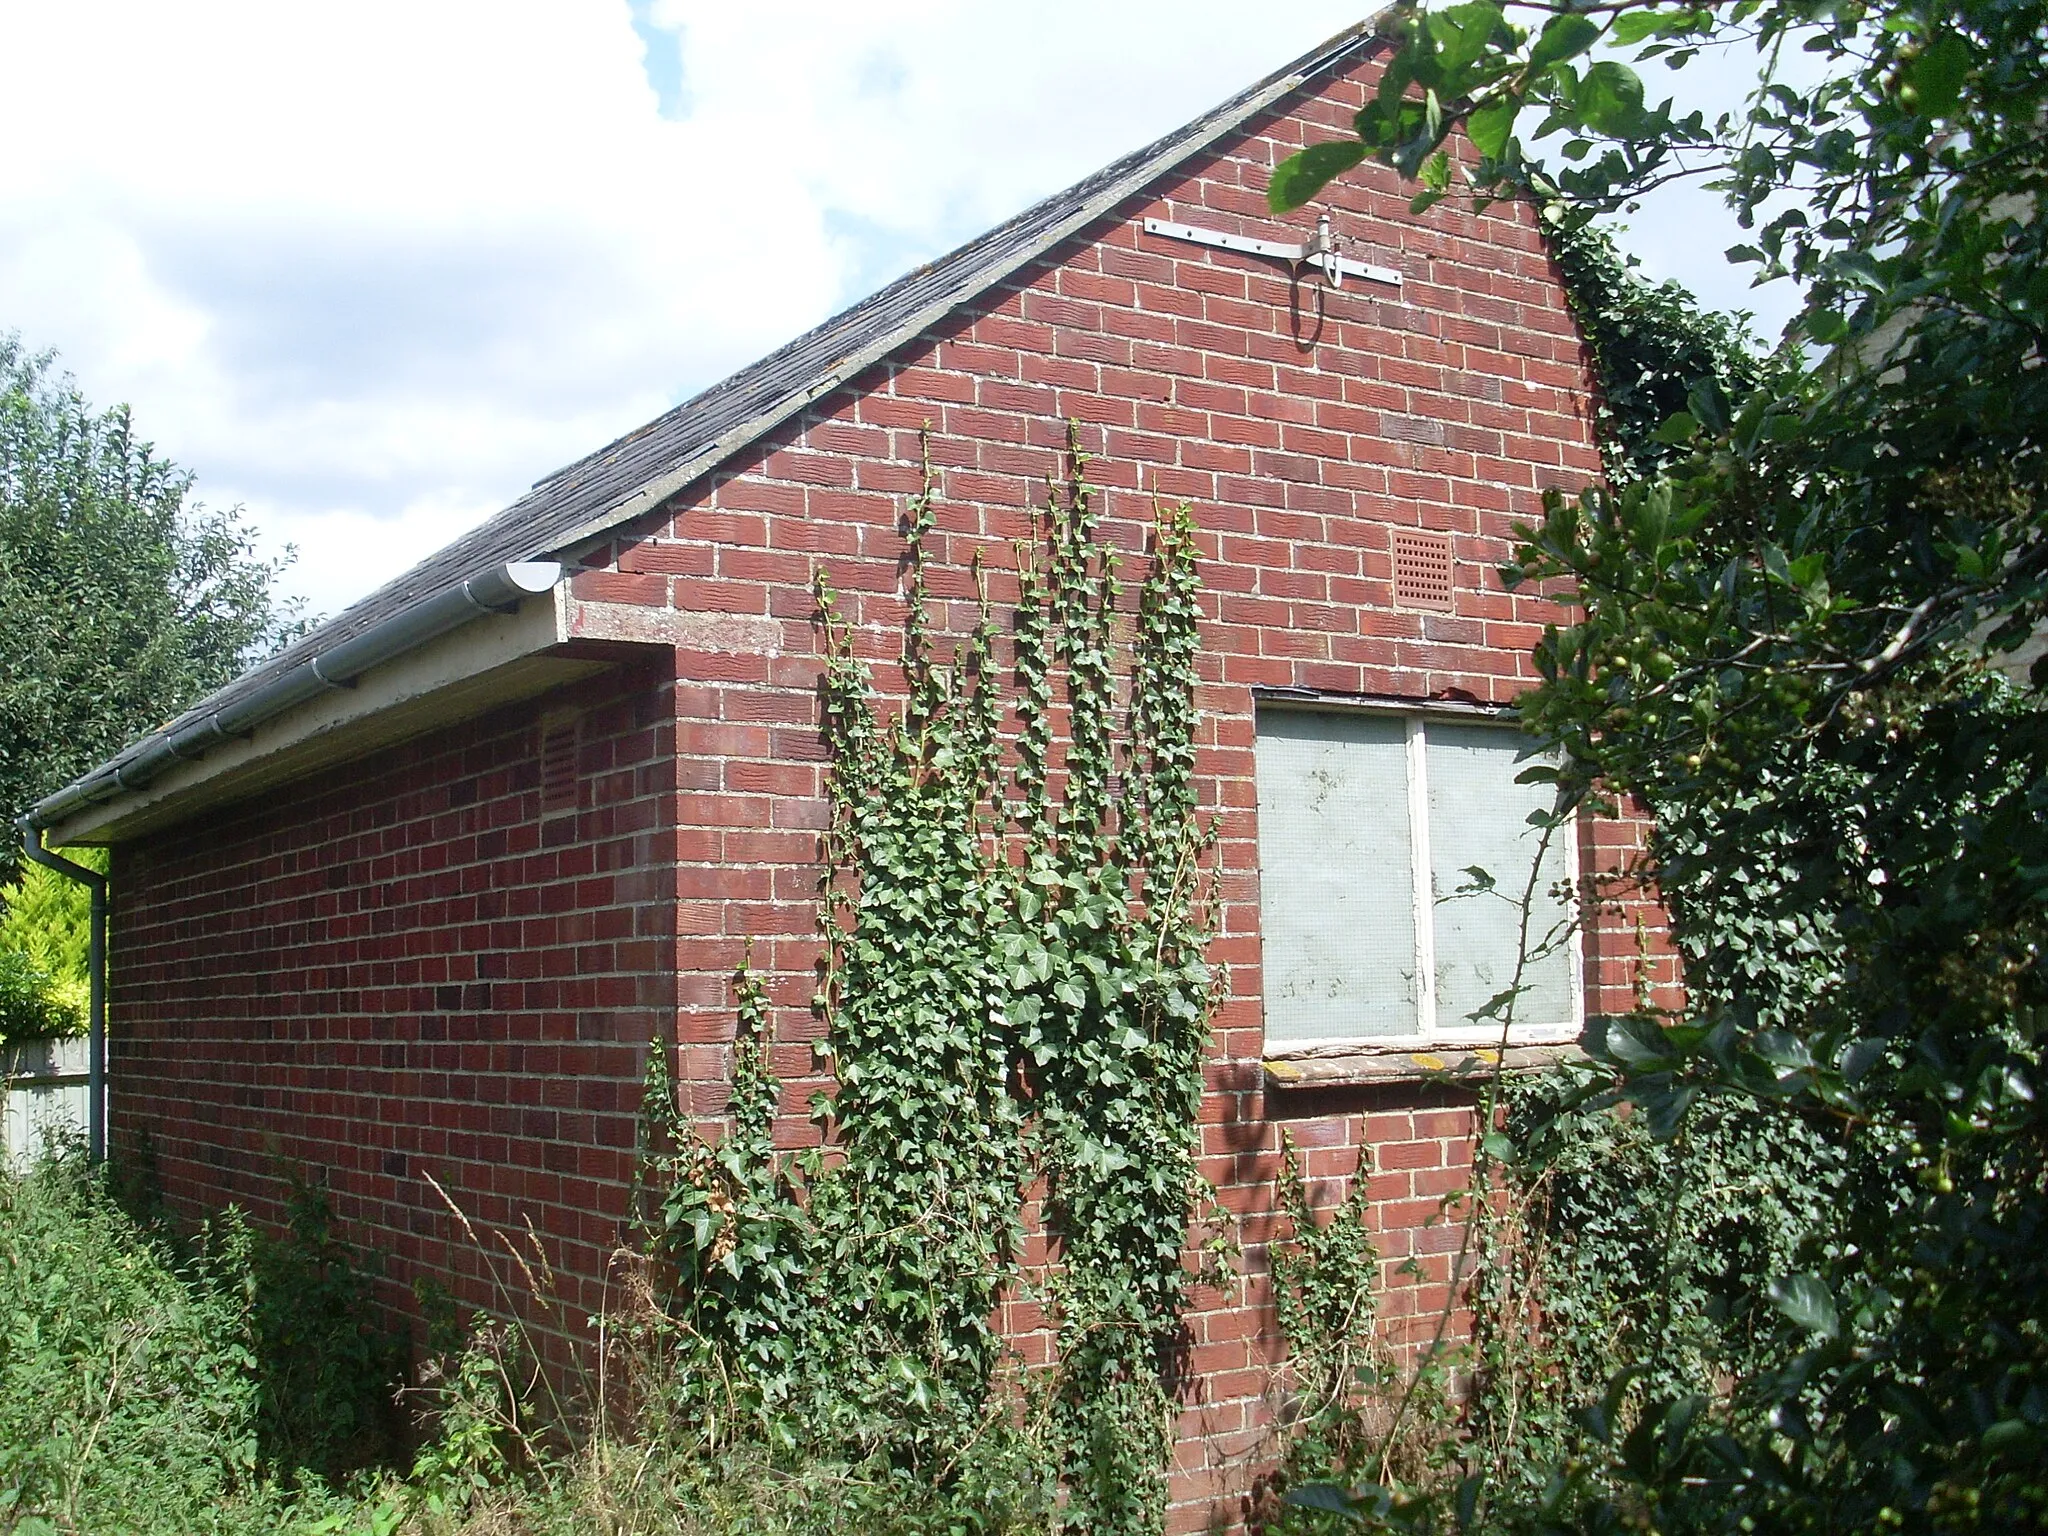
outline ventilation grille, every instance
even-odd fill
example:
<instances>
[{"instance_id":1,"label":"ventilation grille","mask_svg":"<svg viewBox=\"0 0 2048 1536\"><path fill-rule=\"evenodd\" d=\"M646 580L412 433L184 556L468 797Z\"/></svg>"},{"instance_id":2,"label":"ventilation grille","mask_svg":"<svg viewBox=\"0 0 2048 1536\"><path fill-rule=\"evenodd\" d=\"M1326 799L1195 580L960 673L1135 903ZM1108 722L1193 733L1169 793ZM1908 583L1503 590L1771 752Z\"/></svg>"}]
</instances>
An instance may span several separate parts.
<instances>
[{"instance_id":1,"label":"ventilation grille","mask_svg":"<svg viewBox=\"0 0 2048 1536\"><path fill-rule=\"evenodd\" d=\"M544 815L575 810L578 804L578 718L572 715L550 716L543 720L540 751L541 769L541 810Z\"/></svg>"},{"instance_id":2,"label":"ventilation grille","mask_svg":"<svg viewBox=\"0 0 2048 1536\"><path fill-rule=\"evenodd\" d=\"M1395 529L1393 535L1394 600L1398 607L1449 612L1453 607L1453 554L1449 535L1410 529Z\"/></svg>"}]
</instances>

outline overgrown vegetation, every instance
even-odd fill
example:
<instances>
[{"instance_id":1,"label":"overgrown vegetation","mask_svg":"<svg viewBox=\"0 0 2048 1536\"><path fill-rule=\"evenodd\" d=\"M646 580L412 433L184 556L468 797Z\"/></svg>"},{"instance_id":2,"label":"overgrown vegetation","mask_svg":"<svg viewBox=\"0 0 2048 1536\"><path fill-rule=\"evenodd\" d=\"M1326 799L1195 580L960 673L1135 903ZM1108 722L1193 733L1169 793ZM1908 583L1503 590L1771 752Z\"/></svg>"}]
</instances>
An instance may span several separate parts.
<instances>
[{"instance_id":1,"label":"overgrown vegetation","mask_svg":"<svg viewBox=\"0 0 2048 1536\"><path fill-rule=\"evenodd\" d=\"M1603 1021L1581 1066L1534 1082L1489 1084L1476 1181L1449 1210L1464 1221L1472 1341L1404 1372L1374 1337L1366 1194L1319 1218L1290 1159L1272 1273L1290 1359L1292 1520L1432 1531L1958 1532L2048 1524L2048 1171L2038 1095L2048 872L2048 666L2009 682L1992 670L2048 621L2048 527L2042 522L2041 181L2048 38L2039 6L1614 5L1557 12L1531 34L1484 1L1397 17L1395 65L1350 142L1313 147L1275 176L1283 205L1373 153L1422 178L1424 204L1453 190L1446 125L1467 116L1479 192L1534 189L1557 226L1605 379L1611 484L1551 501L1506 575L1575 592L1579 612L1544 638L1524 722L1559 750L1560 819L1626 791L1656 813L1652 858L1689 971L1684 1010ZM980 620L947 649L925 602L931 488L910 508L909 613L900 677L874 678L826 599L833 820L819 1004L836 1081L817 1154L778 1154L768 1001L742 976L733 1105L714 1139L677 1118L661 1052L649 1084L651 1250L608 1334L584 1423L541 1401L531 1341L486 1321L436 1378L437 1417L407 1484L366 1485L325 1527L564 1531L1156 1529L1191 1216L1201 1036L1212 1000L1192 786L1193 567L1184 513L1163 518L1121 692L1118 585L1077 463L1024 570L1014 634ZM1717 164L1758 238L1748 257L1812 281L1796 349L1762 363L1671 295L1640 290L1574 221L1670 173L1684 154ZM166 1508L287 1509L264 1455L256 1372L189 1369L190 1350L140 1392L222 1432ZM1587 52L1601 40L1676 60L1731 36L1810 53L1831 71L1819 89L1760 93L1744 117L1716 126L1649 107L1633 69ZM261 1337L228 1303L233 1224L178 1266L163 1251L101 1315L162 1314L165 1339ZM39 1519L73 1519L105 1498L74 1423L126 1426L127 1398L57 1382L51 1446L20 1477ZM1046 1308L1054 1366L1018 1371L995 1319L1018 1300ZM1574 144L1556 175L1524 161L1513 128L1532 103ZM30 1257L10 1339L34 1335L52 1288ZM1025 1266L1021 1213L1035 1201L1055 1244L1046 1265ZM94 1326L62 1346L91 1361L110 1331Z\"/></svg>"},{"instance_id":2,"label":"overgrown vegetation","mask_svg":"<svg viewBox=\"0 0 2048 1536\"><path fill-rule=\"evenodd\" d=\"M265 1532L311 1526L347 1508L312 1474L343 1467L335 1434L348 1415L387 1398L394 1379L388 1354L372 1362L329 1353L337 1335L370 1330L359 1273L337 1258L315 1205L304 1207L294 1236L281 1242L261 1239L233 1212L178 1240L125 1214L76 1148L17 1172L0 1165L0 1528L20 1536L78 1532ZM304 1394L302 1363L320 1358L323 1390ZM311 1264L321 1267L312 1295L301 1288Z\"/></svg>"},{"instance_id":3,"label":"overgrown vegetation","mask_svg":"<svg viewBox=\"0 0 2048 1536\"><path fill-rule=\"evenodd\" d=\"M75 1266L145 1277L77 1334L28 1347L21 1368L56 1373L97 1335L140 1332L166 1352L167 1383L133 1375L139 1445L159 1410L197 1423L178 1394L212 1392L212 1462L163 1474L197 1491L121 1514L136 1530L235 1528L270 1520L321 1531L1156 1531L1162 1524L1183 1344L1181 1313L1197 1279L1183 1255L1204 1208L1195 1162L1202 1061L1218 983L1203 957L1209 935L1208 840L1193 789L1197 581L1185 507L1159 509L1145 576L1128 596L1073 443L1014 573L975 569L981 596L965 633L942 633L932 614L924 546L937 516L934 476L908 510L901 665L879 679L857 653L831 592L820 582L833 817L821 896L825 944L814 1003L837 1090L814 1106L824 1145L800 1156L776 1150L782 1091L768 1066L774 1015L752 971L737 977L733 1093L722 1126L698 1127L677 1114L665 1051L651 1051L642 1187L645 1251L623 1256L624 1298L600 1328L588 1375L538 1368L546 1349L521 1316L575 1335L587 1320L563 1317L539 1251L489 1256L504 1280L492 1315L458 1318L429 1296L438 1323L413 1404L422 1438L401 1480L396 1347L363 1309L376 1266L335 1243L324 1197L298 1186L286 1236L262 1243L231 1214L180 1245L118 1214L91 1175L60 1162L7 1185L24 1223L46 1209L75 1214L87 1250L54 1250L20 1269L17 1337L42 1338L42 1314ZM27 1424L7 1427L85 1494L24 1481L15 1507L63 1526L106 1529L98 1449L70 1435L39 1441ZM1027 1370L1002 1322L1006 1308L1035 1307L1053 1364ZM1047 1235L1028 1263L1028 1211ZM210 1500L215 1526L179 1524Z\"/></svg>"},{"instance_id":4,"label":"overgrown vegetation","mask_svg":"<svg viewBox=\"0 0 2048 1536\"><path fill-rule=\"evenodd\" d=\"M1606 1086L1598 1068L1568 1063L1544 1075L1493 1082L1482 1102L1501 1130L1482 1147L1475 1188L1452 1196L1445 1214L1470 1226L1461 1261L1473 1323L1470 1338L1447 1332L1407 1378L1383 1365L1351 1375L1349 1400L1297 1423L1285 1476L1298 1483L1332 1474L1385 1489L1363 1507L1391 1523L1509 1521L1555 1497L1558 1468L1611 1466L1610 1433L1649 1402L1683 1396L1724 1397L1728 1382L1772 1365L1782 1347L1768 1287L1838 1230L1841 1193L1862 1172L1828 1130L1719 1101L1698 1105L1677 1133L1610 1100L1579 1113ZM1602 383L1601 431L1608 471L1618 485L1656 472L1684 452L1657 434L1690 400L1737 396L1784 362L1762 360L1734 323L1703 310L1678 287L1647 283L1597 227L1566 226L1553 241ZM1839 957L1805 895L1749 871L1711 904L1695 899L1677 933L1692 990L1742 995L1772 1023L1787 1019L1833 976ZM1776 803L1737 832L1759 848L1789 849L1852 824L1859 812L1848 784L1805 814ZM1730 834L1713 807L1691 803L1664 806L1657 849L1664 866L1711 857ZM1347 1265L1321 1265L1330 1296L1356 1294L1370 1283L1376 1258L1361 1226ZM1315 1333L1297 1323L1283 1328L1298 1354L1313 1354ZM1309 1245L1326 1251L1346 1224L1341 1214ZM1350 1494L1326 1500L1351 1516L1362 1510Z\"/></svg>"},{"instance_id":5,"label":"overgrown vegetation","mask_svg":"<svg viewBox=\"0 0 2048 1536\"><path fill-rule=\"evenodd\" d=\"M1588 1207L1569 1236L1650 1268L1673 1313L1653 1336L1631 1328L1562 1442L1516 1440L1519 1463L1503 1468L1468 1427L1433 1478L1305 1495L1345 1518L1423 1529L1753 1531L2038 1529L2048 1518L2047 1168L2039 1096L2047 666L2005 679L2048 617L2048 518L2044 520L2041 229L2048 26L2038 3L1845 6L1747 2L1723 9L1628 4L1557 12L1527 31L1484 2L1396 15L1394 65L1349 142L1314 147L1275 174L1275 204L1291 204L1369 153L1421 178L1424 205L1465 175L1478 196L1531 189L1560 226L1675 175L1711 171L1756 239L1730 256L1808 283L1795 343L1746 393L1699 384L1628 473L1575 499L1554 495L1505 576L1574 591L1578 616L1545 636L1524 721L1566 755L1558 780L1568 809L1631 792L1658 816L1651 857L1690 968L1684 1012L1617 1019L1593 1036L1584 1081L1525 1108L1488 1156L1511 1186L1599 1187L1558 1153L1618 1125L1668 1170L1672 1220L1617 1229ZM1823 1207L1782 1188L1769 1203L1784 1225L1723 1269L1709 1354L1683 1359L1681 1247L1716 1232L1701 1136L1764 1136L1778 1168L1822 1179ZM1651 105L1633 68L1588 51L1603 42L1675 64L1728 42L1755 43L1766 88L1719 124ZM1562 170L1529 162L1513 132L1526 107L1567 140ZM1483 162L1460 172L1438 146L1465 114ZM1550 1334L1578 1359L1599 1363L1599 1342L1577 1325ZM1817 87L1776 83L1793 53L1822 71ZM1557 1358L1548 1354L1519 1378L1541 1387Z\"/></svg>"}]
</instances>

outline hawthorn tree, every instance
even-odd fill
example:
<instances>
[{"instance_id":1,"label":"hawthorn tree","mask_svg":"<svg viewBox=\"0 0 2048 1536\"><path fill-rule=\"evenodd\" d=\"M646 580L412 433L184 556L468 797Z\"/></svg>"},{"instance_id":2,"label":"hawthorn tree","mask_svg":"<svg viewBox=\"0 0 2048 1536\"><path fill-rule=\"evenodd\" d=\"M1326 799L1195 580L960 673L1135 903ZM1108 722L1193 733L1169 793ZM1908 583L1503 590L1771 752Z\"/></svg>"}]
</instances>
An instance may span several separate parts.
<instances>
[{"instance_id":1,"label":"hawthorn tree","mask_svg":"<svg viewBox=\"0 0 2048 1536\"><path fill-rule=\"evenodd\" d=\"M69 380L52 375L50 354L28 354L15 336L0 336L0 810L11 818L301 632L297 606L277 594L276 581L286 562L259 559L238 509L210 509L190 500L192 480L136 436L126 408L95 413ZM0 875L15 866L12 836L0 842Z\"/></svg>"},{"instance_id":2,"label":"hawthorn tree","mask_svg":"<svg viewBox=\"0 0 2048 1536\"><path fill-rule=\"evenodd\" d=\"M1503 578L1575 589L1575 618L1545 635L1523 720L1565 756L1558 777L1567 807L1633 792L1659 819L1650 859L1688 963L1689 1002L1679 1015L1615 1020L1591 1032L1592 1065L1549 1120L1526 1125L1510 1155L1540 1163L1561 1124L1624 1100L1677 1154L1704 1107L1802 1122L1840 1150L1848 1169L1829 1221L1754 1299L1777 1344L1721 1392L1646 1396L1625 1370L1586 1415L1605 1455L1557 1466L1543 1493L1512 1507L1476 1465L1449 1501L1363 1489L1341 1503L1363 1518L1444 1528L1785 1532L2039 1529L2048 1523L2048 1153L2041 1097L2048 919L2048 663L2031 660L2048 606L2042 191L2048 168L2048 14L2037 0L1888 5L1792 0L1685 6L1629 0L1508 8L1478 3L1394 11L1389 72L1348 138L1311 146L1275 170L1272 203L1291 208L1369 156L1416 179L1416 203L1526 195L1563 231L1677 177L1707 177L1750 233L1730 259L1801 282L1806 300L1778 362L1732 391L1703 378L1641 453L1579 497L1552 496ZM1730 47L1755 51L1759 84L1744 106L1714 120L1654 103L1643 74ZM1477 155L1453 155L1447 134L1461 120Z\"/></svg>"}]
</instances>

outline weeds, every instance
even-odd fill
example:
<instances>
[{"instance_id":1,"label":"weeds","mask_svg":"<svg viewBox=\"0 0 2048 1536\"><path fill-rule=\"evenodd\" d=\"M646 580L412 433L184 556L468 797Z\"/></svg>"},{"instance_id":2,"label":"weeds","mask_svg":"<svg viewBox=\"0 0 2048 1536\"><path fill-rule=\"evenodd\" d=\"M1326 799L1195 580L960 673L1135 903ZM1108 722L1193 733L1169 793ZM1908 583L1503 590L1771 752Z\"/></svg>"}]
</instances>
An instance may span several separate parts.
<instances>
[{"instance_id":1,"label":"weeds","mask_svg":"<svg viewBox=\"0 0 2048 1536\"><path fill-rule=\"evenodd\" d=\"M316 1480L294 1489L264 1466L261 1441L263 1384L255 1348L255 1235L233 1211L208 1224L180 1251L124 1214L74 1150L18 1174L0 1168L0 1528L14 1536L54 1536L55 1532L227 1533L280 1531L329 1513L333 1499Z\"/></svg>"},{"instance_id":2,"label":"weeds","mask_svg":"<svg viewBox=\"0 0 2048 1536\"><path fill-rule=\"evenodd\" d=\"M338 1239L326 1191L298 1176L290 1180L287 1229L283 1239L253 1244L248 1272L254 1284L250 1321L258 1387L259 1456L268 1467L310 1471L331 1480L384 1464L403 1435L392 1392L406 1365L406 1340L377 1317L371 1288L382 1271L381 1254L361 1254Z\"/></svg>"}]
</instances>

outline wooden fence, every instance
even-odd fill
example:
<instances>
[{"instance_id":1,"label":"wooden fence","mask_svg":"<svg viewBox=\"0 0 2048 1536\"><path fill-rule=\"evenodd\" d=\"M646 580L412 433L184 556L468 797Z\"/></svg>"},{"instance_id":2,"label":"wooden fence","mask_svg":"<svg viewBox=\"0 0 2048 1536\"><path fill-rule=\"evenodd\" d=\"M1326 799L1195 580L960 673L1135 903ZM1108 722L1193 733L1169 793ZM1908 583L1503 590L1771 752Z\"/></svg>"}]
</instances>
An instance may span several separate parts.
<instances>
[{"instance_id":1,"label":"wooden fence","mask_svg":"<svg viewBox=\"0 0 2048 1536\"><path fill-rule=\"evenodd\" d=\"M4 1112L0 1112L0 1130L4 1130L4 1156L18 1168L54 1140L68 1136L83 1138L88 1108L88 1056L85 1038L0 1046L0 1081L5 1083Z\"/></svg>"}]
</instances>

